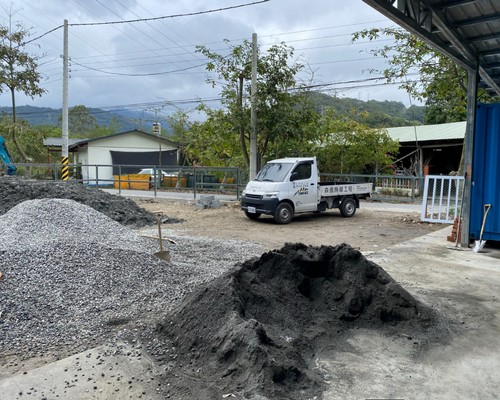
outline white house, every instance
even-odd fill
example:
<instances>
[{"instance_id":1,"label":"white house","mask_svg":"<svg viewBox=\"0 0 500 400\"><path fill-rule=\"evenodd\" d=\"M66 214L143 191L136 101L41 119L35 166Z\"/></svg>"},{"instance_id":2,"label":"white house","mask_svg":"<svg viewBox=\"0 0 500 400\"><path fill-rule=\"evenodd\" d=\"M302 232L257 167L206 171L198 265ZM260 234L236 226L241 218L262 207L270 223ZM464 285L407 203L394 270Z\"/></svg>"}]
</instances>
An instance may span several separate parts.
<instances>
[{"instance_id":1,"label":"white house","mask_svg":"<svg viewBox=\"0 0 500 400\"><path fill-rule=\"evenodd\" d=\"M138 130L133 130L114 134L108 136L81 140L69 147L69 151L74 154L74 164L81 165L82 179L90 184L103 185L109 184L114 180L113 175L134 173L145 166L178 166L178 146L167 139Z\"/></svg>"}]
</instances>

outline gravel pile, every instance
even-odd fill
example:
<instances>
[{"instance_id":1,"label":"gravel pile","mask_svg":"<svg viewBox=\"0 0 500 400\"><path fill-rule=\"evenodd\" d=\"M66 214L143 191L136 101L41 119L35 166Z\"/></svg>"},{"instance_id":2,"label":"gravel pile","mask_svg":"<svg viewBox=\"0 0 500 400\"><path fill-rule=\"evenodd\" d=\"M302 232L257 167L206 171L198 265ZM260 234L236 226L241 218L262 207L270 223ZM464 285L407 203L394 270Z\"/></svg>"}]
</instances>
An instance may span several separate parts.
<instances>
[{"instance_id":1,"label":"gravel pile","mask_svg":"<svg viewBox=\"0 0 500 400\"><path fill-rule=\"evenodd\" d=\"M156 216L144 209L139 207L135 202L129 199L107 193L100 189L91 187L84 186L77 182L69 181L65 182L47 181L28 179L22 177L0 176L0 215L4 214L13 207L27 200L53 198L70 199L86 205L106 215L112 219L124 225L135 227L141 227L154 224L156 223ZM163 223L174 223L180 221L174 218L164 217Z\"/></svg>"},{"instance_id":2,"label":"gravel pile","mask_svg":"<svg viewBox=\"0 0 500 400\"><path fill-rule=\"evenodd\" d=\"M167 246L172 256L172 262L162 261L152 255L158 248L158 240L140 237L134 232L91 208L72 200L60 199L40 199L26 201L12 208L4 215L0 216L0 270L3 274L0 284L0 360L6 355L17 355L27 358L47 353L63 356L119 337L129 331L140 329L155 320L196 286L222 274L235 264L258 254L259 250L256 246L238 242L184 237L164 232L178 244Z\"/></svg>"}]
</instances>

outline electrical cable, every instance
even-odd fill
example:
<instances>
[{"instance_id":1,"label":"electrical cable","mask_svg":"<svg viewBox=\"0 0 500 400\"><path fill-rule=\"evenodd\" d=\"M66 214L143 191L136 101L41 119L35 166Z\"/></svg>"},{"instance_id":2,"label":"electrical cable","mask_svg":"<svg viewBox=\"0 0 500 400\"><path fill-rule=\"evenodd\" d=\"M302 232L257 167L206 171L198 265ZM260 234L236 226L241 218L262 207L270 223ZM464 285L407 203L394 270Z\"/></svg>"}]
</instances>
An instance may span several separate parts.
<instances>
[{"instance_id":1,"label":"electrical cable","mask_svg":"<svg viewBox=\"0 0 500 400\"><path fill-rule=\"evenodd\" d=\"M183 17L186 17L218 12L230 10L259 4L271 1L269 0L261 0L250 3L247 3L238 5L202 11L169 15L165 16L146 18L141 18L129 20L117 21L94 22L86 23L73 23L67 25L69 26L92 26L111 25L133 23L159 20ZM23 45L30 43L39 39L61 28L65 25L60 25L38 36L31 40L24 42Z\"/></svg>"}]
</instances>

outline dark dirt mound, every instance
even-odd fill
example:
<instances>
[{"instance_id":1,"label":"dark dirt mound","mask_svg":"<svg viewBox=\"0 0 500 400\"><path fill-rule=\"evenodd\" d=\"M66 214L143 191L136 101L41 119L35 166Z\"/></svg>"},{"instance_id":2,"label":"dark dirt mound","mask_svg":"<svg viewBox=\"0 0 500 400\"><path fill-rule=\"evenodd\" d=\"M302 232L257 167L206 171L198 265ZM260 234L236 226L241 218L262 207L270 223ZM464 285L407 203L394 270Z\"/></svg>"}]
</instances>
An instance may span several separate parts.
<instances>
[{"instance_id":1,"label":"dark dirt mound","mask_svg":"<svg viewBox=\"0 0 500 400\"><path fill-rule=\"evenodd\" d=\"M321 393L323 380L318 371L311 367L315 353L327 347L335 347L352 328L361 327L385 330L390 334L402 330L423 331L433 323L433 312L418 302L381 268L348 245L312 247L301 244L287 244L281 249L263 254L259 259L250 260L198 290L184 300L157 328L159 340L172 346L164 356L170 357L170 365L180 380L171 386L172 394L176 389L190 398L200 398L200 393L211 399L226 394L235 393L246 398L293 399L313 398Z\"/></svg>"},{"instance_id":2,"label":"dark dirt mound","mask_svg":"<svg viewBox=\"0 0 500 400\"><path fill-rule=\"evenodd\" d=\"M13 207L22 202L28 200L47 198L51 198L70 199L91 207L123 225L135 227L141 227L154 224L156 223L156 216L148 211L140 207L133 200L107 193L99 189L84 186L76 182L68 181L69 182L42 181L13 177L4 176L0 178L0 215L4 214ZM170 218L163 216L163 223L170 223L181 222L178 219Z\"/></svg>"}]
</instances>

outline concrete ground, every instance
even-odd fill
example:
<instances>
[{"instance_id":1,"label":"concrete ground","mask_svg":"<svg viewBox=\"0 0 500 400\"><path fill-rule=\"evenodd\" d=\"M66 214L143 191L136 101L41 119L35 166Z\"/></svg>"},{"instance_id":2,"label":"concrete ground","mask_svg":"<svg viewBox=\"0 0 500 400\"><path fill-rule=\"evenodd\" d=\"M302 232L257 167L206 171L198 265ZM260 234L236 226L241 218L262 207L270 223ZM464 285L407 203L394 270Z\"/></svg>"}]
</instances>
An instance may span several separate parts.
<instances>
[{"instance_id":1,"label":"concrete ground","mask_svg":"<svg viewBox=\"0 0 500 400\"><path fill-rule=\"evenodd\" d=\"M498 399L500 391L500 308L499 300L500 276L500 250L486 247L482 254L456 248L444 239L451 231L451 226L442 230L393 246L383 251L371 254L367 257L377 263L416 297L449 319L451 330L456 332L449 343L433 344L419 355L414 353L411 332L401 337L385 338L371 331L355 331L349 341L349 347L335 352L333 357L318 358L317 365L329 376L330 386L325 395L326 399Z\"/></svg>"},{"instance_id":2,"label":"concrete ground","mask_svg":"<svg viewBox=\"0 0 500 400\"><path fill-rule=\"evenodd\" d=\"M158 372L152 362L141 351L123 342L117 345L101 346L14 376L0 382L0 398L5 400L24 399L48 400L59 399L69 399L78 400L97 399L101 400L114 399L120 400L129 399L161 400L160 390L165 383L157 379Z\"/></svg>"},{"instance_id":3,"label":"concrete ground","mask_svg":"<svg viewBox=\"0 0 500 400\"><path fill-rule=\"evenodd\" d=\"M486 247L484 253L475 253L470 250L461 250L445 240L451 227L447 228L366 256L382 267L416 297L448 318L453 332L450 342L430 345L424 352L415 353L413 344L419 338L413 338L411 334L388 338L372 331L356 330L348 342L349 346L318 357L316 363L328 379L329 387L324 396L327 400L341 399L498 399L500 391L500 311L499 303L500 273L500 250ZM103 346L0 381L0 399L126 399L130 398L159 399L159 388L169 383L157 381L155 366L139 350L121 343L117 348L113 346Z\"/></svg>"}]
</instances>

